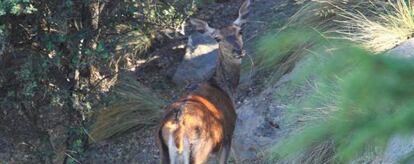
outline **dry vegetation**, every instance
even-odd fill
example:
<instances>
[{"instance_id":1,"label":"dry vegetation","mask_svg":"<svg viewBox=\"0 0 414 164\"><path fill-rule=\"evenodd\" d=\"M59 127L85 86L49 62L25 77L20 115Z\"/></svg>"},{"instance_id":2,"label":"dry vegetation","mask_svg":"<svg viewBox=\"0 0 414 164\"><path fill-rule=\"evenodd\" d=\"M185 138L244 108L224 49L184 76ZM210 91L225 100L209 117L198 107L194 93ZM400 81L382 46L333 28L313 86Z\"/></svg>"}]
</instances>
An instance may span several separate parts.
<instances>
[{"instance_id":1,"label":"dry vegetation","mask_svg":"<svg viewBox=\"0 0 414 164\"><path fill-rule=\"evenodd\" d=\"M414 32L414 4L409 1L397 0L398 1L388 3L382 6L379 11L371 10L373 16L367 16L358 11L356 13L344 10L341 14L345 21L338 21L343 27L339 30L337 32L344 35L346 39L363 44L367 48L375 52L382 52L390 49L412 37Z\"/></svg>"},{"instance_id":2,"label":"dry vegetation","mask_svg":"<svg viewBox=\"0 0 414 164\"><path fill-rule=\"evenodd\" d=\"M92 126L90 140L94 142L103 140L126 131L132 128L141 128L155 125L161 117L163 108L166 102L161 98L158 97L147 88L131 77L125 74L121 74L117 83L109 94L111 95L106 102L95 109L99 111L97 120Z\"/></svg>"},{"instance_id":3,"label":"dry vegetation","mask_svg":"<svg viewBox=\"0 0 414 164\"><path fill-rule=\"evenodd\" d=\"M316 0L308 3L294 16L291 18L291 22L286 26L292 26L305 25L314 28L328 37L348 40L363 44L365 48L367 48L375 52L381 52L389 49L412 37L414 30L414 4L409 0L390 0L386 1L382 0L370 0L366 1L350 0Z\"/></svg>"}]
</instances>

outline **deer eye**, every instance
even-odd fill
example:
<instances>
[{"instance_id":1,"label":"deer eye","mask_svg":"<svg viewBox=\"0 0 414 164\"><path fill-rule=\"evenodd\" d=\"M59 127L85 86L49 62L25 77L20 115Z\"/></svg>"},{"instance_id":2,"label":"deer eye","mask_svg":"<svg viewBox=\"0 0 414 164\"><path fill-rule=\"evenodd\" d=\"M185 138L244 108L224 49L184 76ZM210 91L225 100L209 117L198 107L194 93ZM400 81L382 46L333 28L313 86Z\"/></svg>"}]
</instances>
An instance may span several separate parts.
<instances>
[{"instance_id":1,"label":"deer eye","mask_svg":"<svg viewBox=\"0 0 414 164\"><path fill-rule=\"evenodd\" d=\"M241 31L238 32L239 35L243 35L243 32Z\"/></svg>"}]
</instances>

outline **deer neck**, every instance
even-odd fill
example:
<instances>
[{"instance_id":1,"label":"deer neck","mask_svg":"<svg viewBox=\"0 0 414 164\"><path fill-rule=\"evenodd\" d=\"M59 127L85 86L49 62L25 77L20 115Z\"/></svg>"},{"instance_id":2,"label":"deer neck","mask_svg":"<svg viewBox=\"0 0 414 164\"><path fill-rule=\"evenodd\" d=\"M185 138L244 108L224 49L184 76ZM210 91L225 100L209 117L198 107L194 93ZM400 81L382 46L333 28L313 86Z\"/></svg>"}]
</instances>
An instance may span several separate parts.
<instances>
[{"instance_id":1,"label":"deer neck","mask_svg":"<svg viewBox=\"0 0 414 164\"><path fill-rule=\"evenodd\" d=\"M233 100L235 95L237 87L239 82L240 72L241 59L235 59L230 52L220 46L219 47L219 62L214 75L211 80L220 88L224 91L225 91Z\"/></svg>"}]
</instances>

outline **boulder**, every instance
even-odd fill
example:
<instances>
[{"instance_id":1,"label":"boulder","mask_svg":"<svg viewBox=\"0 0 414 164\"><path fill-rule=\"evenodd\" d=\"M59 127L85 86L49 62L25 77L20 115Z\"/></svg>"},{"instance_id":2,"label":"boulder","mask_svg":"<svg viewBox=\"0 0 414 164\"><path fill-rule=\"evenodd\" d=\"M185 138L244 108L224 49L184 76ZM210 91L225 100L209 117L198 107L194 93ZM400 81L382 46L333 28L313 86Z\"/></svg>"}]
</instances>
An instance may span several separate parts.
<instances>
[{"instance_id":1,"label":"boulder","mask_svg":"<svg viewBox=\"0 0 414 164\"><path fill-rule=\"evenodd\" d=\"M403 136L401 135L396 135L391 138L391 139L388 143L388 144L383 155L379 159L383 163L399 163L399 161L404 159L414 151L414 135ZM414 38L411 39L406 41L394 48L389 51L389 54L397 57L404 58L414 59ZM410 161L409 163L414 162L414 161Z\"/></svg>"},{"instance_id":2,"label":"boulder","mask_svg":"<svg viewBox=\"0 0 414 164\"><path fill-rule=\"evenodd\" d=\"M414 56L414 38L413 38L406 41L394 48L389 51L390 54L397 57L406 58L413 58Z\"/></svg>"},{"instance_id":3,"label":"boulder","mask_svg":"<svg viewBox=\"0 0 414 164\"><path fill-rule=\"evenodd\" d=\"M265 163L269 151L276 143L289 134L293 126L287 123L289 118L285 117L289 103L291 104L303 98L303 94L298 97L298 93L303 91L293 91L294 85L290 78L290 74L285 74L279 81L279 82L270 86L257 95L247 98L241 102L237 102L237 108L236 112L238 117L232 143L232 156L236 161L236 163ZM285 93L282 97L281 92Z\"/></svg>"},{"instance_id":4,"label":"boulder","mask_svg":"<svg viewBox=\"0 0 414 164\"><path fill-rule=\"evenodd\" d=\"M393 137L392 137L388 144L386 149L382 158L382 163L399 163L399 161L403 160L410 155L413 155L409 153L412 153L414 150L414 136L409 136L397 135ZM414 162L414 161L410 161L410 163Z\"/></svg>"},{"instance_id":5,"label":"boulder","mask_svg":"<svg viewBox=\"0 0 414 164\"><path fill-rule=\"evenodd\" d=\"M178 67L173 77L173 82L179 85L183 85L189 83L205 81L212 77L218 64L219 56L218 46L218 42L214 39L209 36L197 32L189 36L185 55L183 60Z\"/></svg>"}]
</instances>

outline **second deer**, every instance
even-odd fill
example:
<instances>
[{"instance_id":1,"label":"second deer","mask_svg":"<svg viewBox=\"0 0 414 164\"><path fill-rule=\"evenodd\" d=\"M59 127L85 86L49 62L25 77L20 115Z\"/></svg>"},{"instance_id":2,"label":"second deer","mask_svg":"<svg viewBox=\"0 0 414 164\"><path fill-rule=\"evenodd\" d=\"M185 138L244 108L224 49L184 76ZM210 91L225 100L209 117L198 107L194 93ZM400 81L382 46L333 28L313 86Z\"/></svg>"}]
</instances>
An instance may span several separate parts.
<instances>
[{"instance_id":1,"label":"second deer","mask_svg":"<svg viewBox=\"0 0 414 164\"><path fill-rule=\"evenodd\" d=\"M237 116L235 110L234 97L239 81L241 62L243 55L243 44L241 28L246 21L250 4L250 0L247 0L240 6L238 18L230 25L219 29L215 29L211 27L204 21L197 19L190 19L191 24L195 26L198 30L202 30L207 35L216 39L219 44L219 63L213 76L208 81L197 84L189 93L173 103L168 107L160 124L157 138L160 150L161 163L166 164L184 163L187 164L191 163L198 164L206 163L212 154L216 154L220 164L226 163L230 152L231 144Z\"/></svg>"}]
</instances>

